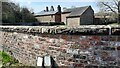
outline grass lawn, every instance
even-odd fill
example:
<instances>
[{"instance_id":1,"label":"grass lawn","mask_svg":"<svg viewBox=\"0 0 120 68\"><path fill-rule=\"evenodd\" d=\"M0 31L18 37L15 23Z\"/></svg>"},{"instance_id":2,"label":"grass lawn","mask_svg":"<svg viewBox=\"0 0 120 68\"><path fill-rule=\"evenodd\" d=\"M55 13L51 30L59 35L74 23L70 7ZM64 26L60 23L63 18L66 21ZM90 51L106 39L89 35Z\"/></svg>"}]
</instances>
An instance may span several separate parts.
<instances>
[{"instance_id":1,"label":"grass lawn","mask_svg":"<svg viewBox=\"0 0 120 68\"><path fill-rule=\"evenodd\" d=\"M14 64L19 62L18 61L4 52L0 51L0 66L1 64L6 65L8 63Z\"/></svg>"}]
</instances>

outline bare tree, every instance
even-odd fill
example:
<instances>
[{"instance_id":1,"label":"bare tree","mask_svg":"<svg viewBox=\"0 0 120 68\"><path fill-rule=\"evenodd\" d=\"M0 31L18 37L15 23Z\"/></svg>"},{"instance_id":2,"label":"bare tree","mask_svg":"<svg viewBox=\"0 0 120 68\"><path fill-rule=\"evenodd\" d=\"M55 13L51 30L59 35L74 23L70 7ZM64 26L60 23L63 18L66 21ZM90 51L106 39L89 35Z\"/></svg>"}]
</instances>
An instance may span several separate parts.
<instances>
[{"instance_id":1,"label":"bare tree","mask_svg":"<svg viewBox=\"0 0 120 68\"><path fill-rule=\"evenodd\" d=\"M108 2L104 1L98 1L98 3L97 3L100 8L100 10L104 10L115 13L116 15L118 12L118 1L120 0L112 0Z\"/></svg>"},{"instance_id":2,"label":"bare tree","mask_svg":"<svg viewBox=\"0 0 120 68\"><path fill-rule=\"evenodd\" d=\"M97 4L100 9L100 12L108 13L112 12L114 14L115 18L119 19L118 18L118 11L119 5L118 4L119 0L110 0L109 2L103 1L98 1ZM118 21L119 21L119 20L118 19Z\"/></svg>"}]
</instances>

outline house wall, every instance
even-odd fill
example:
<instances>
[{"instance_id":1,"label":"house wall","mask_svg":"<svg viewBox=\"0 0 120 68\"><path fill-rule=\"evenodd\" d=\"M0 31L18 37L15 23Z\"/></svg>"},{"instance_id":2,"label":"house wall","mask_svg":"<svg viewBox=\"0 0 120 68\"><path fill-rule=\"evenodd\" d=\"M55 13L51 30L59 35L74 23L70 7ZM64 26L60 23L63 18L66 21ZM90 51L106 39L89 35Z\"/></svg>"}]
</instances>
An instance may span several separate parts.
<instances>
[{"instance_id":1,"label":"house wall","mask_svg":"<svg viewBox=\"0 0 120 68\"><path fill-rule=\"evenodd\" d=\"M90 25L88 24L92 25L94 21L94 12L90 6L81 16L80 19L80 25Z\"/></svg>"},{"instance_id":2,"label":"house wall","mask_svg":"<svg viewBox=\"0 0 120 68\"><path fill-rule=\"evenodd\" d=\"M61 21L65 23L66 24L67 24L66 21L66 17L71 13L63 13L65 14L61 14Z\"/></svg>"},{"instance_id":3,"label":"house wall","mask_svg":"<svg viewBox=\"0 0 120 68\"><path fill-rule=\"evenodd\" d=\"M47 16L41 16L35 18L40 22L55 22L55 15L49 15Z\"/></svg>"},{"instance_id":4,"label":"house wall","mask_svg":"<svg viewBox=\"0 0 120 68\"><path fill-rule=\"evenodd\" d=\"M80 24L80 17L75 17L77 18L67 18L67 26L79 26Z\"/></svg>"}]
</instances>

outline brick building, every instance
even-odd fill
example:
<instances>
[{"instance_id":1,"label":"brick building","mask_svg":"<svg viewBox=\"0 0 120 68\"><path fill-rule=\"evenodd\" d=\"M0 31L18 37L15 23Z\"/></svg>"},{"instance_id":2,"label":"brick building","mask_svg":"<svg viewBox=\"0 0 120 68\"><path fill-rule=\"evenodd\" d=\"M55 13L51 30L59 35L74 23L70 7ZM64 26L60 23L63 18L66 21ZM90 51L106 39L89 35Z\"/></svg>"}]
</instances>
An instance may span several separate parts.
<instances>
[{"instance_id":1,"label":"brick building","mask_svg":"<svg viewBox=\"0 0 120 68\"><path fill-rule=\"evenodd\" d=\"M94 12L91 6L78 7L74 8L67 9L63 10L63 13L61 10L60 4L59 6L58 4L57 11L55 11L53 6L52 5L50 11L47 6L46 9L46 10L39 12L41 13L35 14L35 16L39 22L45 23L46 22L64 22L66 25L71 26L87 25L93 24L94 18Z\"/></svg>"},{"instance_id":2,"label":"brick building","mask_svg":"<svg viewBox=\"0 0 120 68\"><path fill-rule=\"evenodd\" d=\"M79 7L71 9L67 9L62 12L62 20L65 20L62 22L66 22L66 23L68 26L73 25L73 26L82 25L86 25L93 24L94 16L94 12L92 8L90 7L92 6L85 6L83 7Z\"/></svg>"},{"instance_id":3,"label":"brick building","mask_svg":"<svg viewBox=\"0 0 120 68\"><path fill-rule=\"evenodd\" d=\"M47 6L46 9L47 10L44 10L37 14L35 14L36 19L40 22L44 23L51 22L61 22L61 8L62 7L58 6L58 11L54 11L54 7L52 5L50 11Z\"/></svg>"}]
</instances>

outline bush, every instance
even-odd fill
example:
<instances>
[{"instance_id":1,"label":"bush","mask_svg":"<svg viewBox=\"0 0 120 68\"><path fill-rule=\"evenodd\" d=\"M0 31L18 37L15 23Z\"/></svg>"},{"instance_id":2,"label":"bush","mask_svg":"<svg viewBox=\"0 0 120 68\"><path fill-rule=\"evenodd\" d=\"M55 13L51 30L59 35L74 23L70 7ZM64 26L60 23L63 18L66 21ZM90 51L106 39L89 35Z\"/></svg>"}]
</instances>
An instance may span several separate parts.
<instances>
[{"instance_id":1,"label":"bush","mask_svg":"<svg viewBox=\"0 0 120 68\"><path fill-rule=\"evenodd\" d=\"M65 25L64 22L49 22L48 25L50 26L61 25Z\"/></svg>"}]
</instances>

